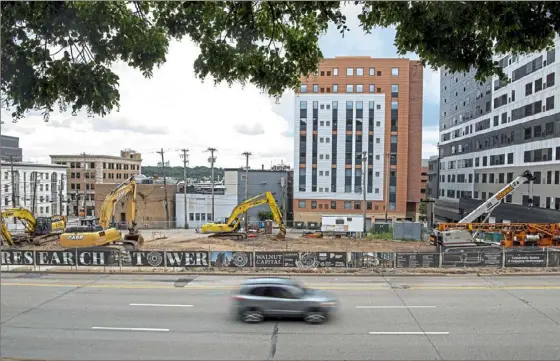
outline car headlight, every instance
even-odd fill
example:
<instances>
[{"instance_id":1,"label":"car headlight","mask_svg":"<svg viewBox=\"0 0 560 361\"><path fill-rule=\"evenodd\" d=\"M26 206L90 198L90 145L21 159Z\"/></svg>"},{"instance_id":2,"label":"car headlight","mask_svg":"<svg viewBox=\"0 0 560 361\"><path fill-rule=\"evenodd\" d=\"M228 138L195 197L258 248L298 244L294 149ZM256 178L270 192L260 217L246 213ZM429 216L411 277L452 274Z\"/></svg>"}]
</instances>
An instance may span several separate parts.
<instances>
[{"instance_id":1,"label":"car headlight","mask_svg":"<svg viewBox=\"0 0 560 361\"><path fill-rule=\"evenodd\" d=\"M322 302L320 305L324 307L332 307L337 305L337 302L333 301L329 301L331 302Z\"/></svg>"}]
</instances>

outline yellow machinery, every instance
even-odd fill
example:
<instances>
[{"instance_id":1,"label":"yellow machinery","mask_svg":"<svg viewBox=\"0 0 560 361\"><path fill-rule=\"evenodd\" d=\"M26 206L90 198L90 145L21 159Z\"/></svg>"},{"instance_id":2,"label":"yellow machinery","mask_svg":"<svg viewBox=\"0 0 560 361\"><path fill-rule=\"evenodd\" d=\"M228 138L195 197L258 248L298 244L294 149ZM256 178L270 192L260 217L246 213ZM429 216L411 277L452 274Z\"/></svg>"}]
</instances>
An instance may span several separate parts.
<instances>
[{"instance_id":1,"label":"yellow machinery","mask_svg":"<svg viewBox=\"0 0 560 361\"><path fill-rule=\"evenodd\" d=\"M35 245L40 245L58 239L60 233L64 232L66 225L66 217L58 215L50 217L34 217L31 211L24 208L8 208L1 212L2 221L0 227L0 233L5 241L11 246L21 243L32 243ZM11 235L5 222L5 218L14 218L22 221L25 227L25 235Z\"/></svg>"},{"instance_id":2,"label":"yellow machinery","mask_svg":"<svg viewBox=\"0 0 560 361\"><path fill-rule=\"evenodd\" d=\"M536 246L541 247L556 246L560 245L560 223L556 224L552 223L549 224L543 223L452 223L440 223L438 226L439 233L443 235L451 231L456 233L461 232L468 236L461 238L475 238L476 235L482 232L498 232L502 234L501 245L507 247L522 246Z\"/></svg>"},{"instance_id":3,"label":"yellow machinery","mask_svg":"<svg viewBox=\"0 0 560 361\"><path fill-rule=\"evenodd\" d=\"M113 189L106 197L101 207L98 224L95 219L82 219L80 225L69 227L66 230L60 237L60 244L64 247L75 248L101 246L113 244L122 244L125 249L136 250L140 248L144 242L143 236L138 232L135 220L136 214L136 200L137 186L134 177L131 177ZM113 215L116 202L124 198L127 195L127 214L129 217L129 233L124 236L116 229Z\"/></svg>"},{"instance_id":4,"label":"yellow machinery","mask_svg":"<svg viewBox=\"0 0 560 361\"><path fill-rule=\"evenodd\" d=\"M237 205L233 210L230 216L225 223L208 223L203 225L201 229L201 233L211 234L210 237L217 237L243 239L247 238L247 232L237 232L241 224L241 217L248 209L267 203L272 211L274 221L278 224L280 231L276 237L279 240L285 240L286 228L283 221L281 213L271 192L265 192L265 193L249 199Z\"/></svg>"}]
</instances>

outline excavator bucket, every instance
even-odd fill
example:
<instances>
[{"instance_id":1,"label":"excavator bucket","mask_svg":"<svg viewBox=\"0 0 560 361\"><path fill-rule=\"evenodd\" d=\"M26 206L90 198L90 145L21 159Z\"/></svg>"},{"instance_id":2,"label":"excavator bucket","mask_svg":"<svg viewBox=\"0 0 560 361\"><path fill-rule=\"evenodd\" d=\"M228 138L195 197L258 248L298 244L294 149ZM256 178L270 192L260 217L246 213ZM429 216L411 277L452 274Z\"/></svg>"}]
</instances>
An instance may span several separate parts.
<instances>
[{"instance_id":1,"label":"excavator bucket","mask_svg":"<svg viewBox=\"0 0 560 361\"><path fill-rule=\"evenodd\" d=\"M125 242L129 241L130 243L134 243L136 247L134 248L142 248L144 244L144 240L143 236L139 233L133 234L134 233L129 233L124 236L124 240Z\"/></svg>"},{"instance_id":2,"label":"excavator bucket","mask_svg":"<svg viewBox=\"0 0 560 361\"><path fill-rule=\"evenodd\" d=\"M282 227L281 225L279 233L276 235L276 239L280 241L284 241L286 236L286 231L285 227Z\"/></svg>"}]
</instances>

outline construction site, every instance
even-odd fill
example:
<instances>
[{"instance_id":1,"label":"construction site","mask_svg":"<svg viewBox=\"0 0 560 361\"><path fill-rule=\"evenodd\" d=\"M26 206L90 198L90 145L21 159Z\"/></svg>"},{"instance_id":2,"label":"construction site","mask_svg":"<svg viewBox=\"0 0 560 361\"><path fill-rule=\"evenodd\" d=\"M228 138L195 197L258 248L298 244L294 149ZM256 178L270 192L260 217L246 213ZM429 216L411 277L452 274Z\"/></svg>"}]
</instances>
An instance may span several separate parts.
<instances>
[{"instance_id":1,"label":"construction site","mask_svg":"<svg viewBox=\"0 0 560 361\"><path fill-rule=\"evenodd\" d=\"M124 250L138 250L241 251L352 251L379 252L432 252L437 248L490 246L511 247L547 247L560 245L560 223L488 223L493 210L499 206L504 198L524 184L530 184L537 178L527 170L457 223L441 223L416 240L394 240L391 234L378 235L360 232L351 232L342 221L339 227L311 230L288 230L279 208L271 192L266 192L241 202L236 206L224 223L204 223L200 229L179 230L139 230L135 221L137 185L133 176L110 191L102 205L99 218L81 217L70 224L64 216L35 217L30 211L22 208L6 209L2 211L1 235L3 244L11 247L52 249L103 247ZM249 209L265 204L270 208L272 219L265 221L263 227L243 227L244 216ZM117 201L128 207L127 232L123 232L115 225L114 208ZM6 220L11 218L19 220L26 226L23 234L13 234L8 230Z\"/></svg>"}]
</instances>

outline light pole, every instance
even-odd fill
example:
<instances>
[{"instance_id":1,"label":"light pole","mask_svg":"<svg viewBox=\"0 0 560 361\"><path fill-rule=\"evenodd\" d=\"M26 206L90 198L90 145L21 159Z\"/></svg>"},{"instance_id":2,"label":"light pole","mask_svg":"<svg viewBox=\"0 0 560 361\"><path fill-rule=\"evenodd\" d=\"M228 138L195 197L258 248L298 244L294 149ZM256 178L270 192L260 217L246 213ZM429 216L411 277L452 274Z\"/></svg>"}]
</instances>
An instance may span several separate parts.
<instances>
[{"instance_id":1,"label":"light pole","mask_svg":"<svg viewBox=\"0 0 560 361\"><path fill-rule=\"evenodd\" d=\"M367 233L366 218L367 200L366 196L367 192L366 184L367 185L366 179L367 175L367 162L368 154L365 150L362 153L362 181L363 203L363 232L365 236Z\"/></svg>"}]
</instances>

